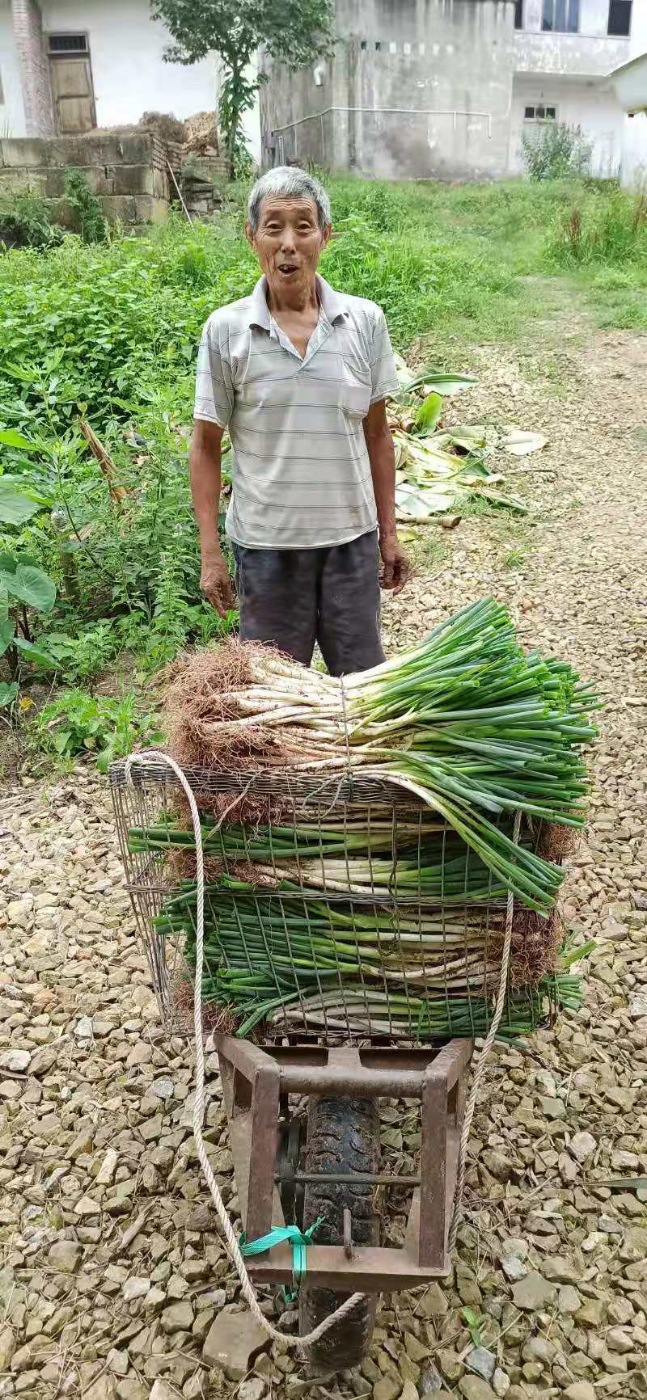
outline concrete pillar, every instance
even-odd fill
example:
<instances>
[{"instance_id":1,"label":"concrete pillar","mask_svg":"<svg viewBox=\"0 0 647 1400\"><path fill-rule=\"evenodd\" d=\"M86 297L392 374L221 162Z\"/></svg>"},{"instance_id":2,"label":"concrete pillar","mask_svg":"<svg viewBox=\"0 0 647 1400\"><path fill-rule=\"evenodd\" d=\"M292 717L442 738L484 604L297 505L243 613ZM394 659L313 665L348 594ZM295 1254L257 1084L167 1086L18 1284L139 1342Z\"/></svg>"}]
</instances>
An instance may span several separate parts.
<instances>
[{"instance_id":1,"label":"concrete pillar","mask_svg":"<svg viewBox=\"0 0 647 1400\"><path fill-rule=\"evenodd\" d=\"M55 134L55 126L49 68L42 28L42 16L37 0L11 0L14 37L20 68L27 137L47 137Z\"/></svg>"}]
</instances>

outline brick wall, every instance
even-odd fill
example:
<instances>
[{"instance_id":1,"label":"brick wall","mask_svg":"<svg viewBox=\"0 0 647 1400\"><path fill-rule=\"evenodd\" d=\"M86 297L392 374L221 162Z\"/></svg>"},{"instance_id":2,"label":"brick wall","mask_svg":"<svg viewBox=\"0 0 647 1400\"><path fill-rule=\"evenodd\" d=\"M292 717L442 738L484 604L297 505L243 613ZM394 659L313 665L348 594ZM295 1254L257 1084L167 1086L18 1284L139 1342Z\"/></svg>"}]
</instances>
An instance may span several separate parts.
<instances>
[{"instance_id":1,"label":"brick wall","mask_svg":"<svg viewBox=\"0 0 647 1400\"><path fill-rule=\"evenodd\" d=\"M28 136L45 137L54 135L55 129L49 67L43 36L41 12L37 0L11 0L14 35L20 70L27 132Z\"/></svg>"}]
</instances>

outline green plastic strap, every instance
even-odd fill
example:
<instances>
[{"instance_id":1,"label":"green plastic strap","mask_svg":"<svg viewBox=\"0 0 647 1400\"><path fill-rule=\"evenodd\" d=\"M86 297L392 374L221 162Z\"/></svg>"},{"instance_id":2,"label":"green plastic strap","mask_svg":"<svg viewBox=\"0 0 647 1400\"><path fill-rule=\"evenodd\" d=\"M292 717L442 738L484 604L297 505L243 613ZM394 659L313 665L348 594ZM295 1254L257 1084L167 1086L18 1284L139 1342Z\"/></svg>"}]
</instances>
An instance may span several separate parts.
<instances>
[{"instance_id":1,"label":"green plastic strap","mask_svg":"<svg viewBox=\"0 0 647 1400\"><path fill-rule=\"evenodd\" d=\"M301 1281L307 1270L307 1248L312 1242L314 1233L323 1222L324 1217L319 1217L304 1233L295 1225L284 1227L276 1227L264 1236L250 1242L245 1242L245 1236L241 1236L240 1245L242 1256L248 1257L264 1253L279 1244L287 1242L292 1248L293 1289L291 1293L286 1292L286 1300L293 1301L297 1295Z\"/></svg>"}]
</instances>

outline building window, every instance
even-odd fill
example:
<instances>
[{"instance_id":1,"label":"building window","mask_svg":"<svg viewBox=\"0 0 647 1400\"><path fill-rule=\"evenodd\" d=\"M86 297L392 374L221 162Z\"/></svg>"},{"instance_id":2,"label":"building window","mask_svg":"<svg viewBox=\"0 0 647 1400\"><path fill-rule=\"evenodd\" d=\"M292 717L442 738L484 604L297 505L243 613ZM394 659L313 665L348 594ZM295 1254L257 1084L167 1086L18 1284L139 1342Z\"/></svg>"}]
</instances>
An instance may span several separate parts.
<instances>
[{"instance_id":1,"label":"building window","mask_svg":"<svg viewBox=\"0 0 647 1400\"><path fill-rule=\"evenodd\" d=\"M607 31L610 36L626 37L630 35L631 27L632 0L610 0Z\"/></svg>"},{"instance_id":2,"label":"building window","mask_svg":"<svg viewBox=\"0 0 647 1400\"><path fill-rule=\"evenodd\" d=\"M515 0L515 4L514 25L515 29L519 30L523 29L523 0Z\"/></svg>"},{"instance_id":3,"label":"building window","mask_svg":"<svg viewBox=\"0 0 647 1400\"><path fill-rule=\"evenodd\" d=\"M537 122L552 121L557 121L557 110L555 106L549 105L540 104L536 105L526 105L524 108L524 120Z\"/></svg>"},{"instance_id":4,"label":"building window","mask_svg":"<svg viewBox=\"0 0 647 1400\"><path fill-rule=\"evenodd\" d=\"M77 54L88 54L88 47L87 34L49 34L48 39L49 51L50 55L61 55L65 56Z\"/></svg>"},{"instance_id":5,"label":"building window","mask_svg":"<svg viewBox=\"0 0 647 1400\"><path fill-rule=\"evenodd\" d=\"M579 32L579 0L543 0L542 30L549 32L575 33Z\"/></svg>"}]
</instances>

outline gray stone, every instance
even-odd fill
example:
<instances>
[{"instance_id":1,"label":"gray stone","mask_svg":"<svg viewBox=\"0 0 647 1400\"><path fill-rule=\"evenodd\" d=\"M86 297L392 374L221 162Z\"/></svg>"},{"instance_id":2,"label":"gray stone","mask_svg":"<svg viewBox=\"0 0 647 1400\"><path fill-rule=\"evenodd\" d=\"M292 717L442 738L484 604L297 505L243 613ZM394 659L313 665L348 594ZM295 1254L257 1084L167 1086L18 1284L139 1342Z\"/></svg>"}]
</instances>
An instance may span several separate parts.
<instances>
[{"instance_id":1,"label":"gray stone","mask_svg":"<svg viewBox=\"0 0 647 1400\"><path fill-rule=\"evenodd\" d=\"M84 1216L95 1216L101 1214L101 1206L97 1201L93 1200L90 1196L84 1195L75 1203L74 1210L76 1214Z\"/></svg>"},{"instance_id":2,"label":"gray stone","mask_svg":"<svg viewBox=\"0 0 647 1400\"><path fill-rule=\"evenodd\" d=\"M158 1377L155 1381L150 1392L149 1400L177 1400L177 1390L164 1380Z\"/></svg>"},{"instance_id":3,"label":"gray stone","mask_svg":"<svg viewBox=\"0 0 647 1400\"><path fill-rule=\"evenodd\" d=\"M507 1279L511 1282L517 1282L526 1277L528 1271L525 1265L521 1259L514 1255L510 1255L501 1259L501 1267Z\"/></svg>"},{"instance_id":4,"label":"gray stone","mask_svg":"<svg viewBox=\"0 0 647 1400\"><path fill-rule=\"evenodd\" d=\"M264 1379L256 1376L252 1376L242 1382L237 1392L238 1400L263 1400L267 1387Z\"/></svg>"},{"instance_id":5,"label":"gray stone","mask_svg":"<svg viewBox=\"0 0 647 1400\"><path fill-rule=\"evenodd\" d=\"M48 1254L48 1262L52 1268L62 1273L70 1274L75 1273L79 1266L83 1252L82 1247L78 1242L71 1240L61 1240L55 1242L51 1247Z\"/></svg>"},{"instance_id":6,"label":"gray stone","mask_svg":"<svg viewBox=\"0 0 647 1400\"><path fill-rule=\"evenodd\" d=\"M622 1354L632 1351L633 1347L633 1343L629 1334L624 1328L615 1326L609 1329L606 1335L606 1343L609 1350Z\"/></svg>"},{"instance_id":7,"label":"gray stone","mask_svg":"<svg viewBox=\"0 0 647 1400\"><path fill-rule=\"evenodd\" d=\"M514 1285L512 1295L515 1306L524 1311L533 1311L547 1307L555 1297L555 1286L545 1280L542 1275L537 1272L531 1272L522 1280Z\"/></svg>"},{"instance_id":8,"label":"gray stone","mask_svg":"<svg viewBox=\"0 0 647 1400\"><path fill-rule=\"evenodd\" d=\"M123 1377L127 1374L129 1367L129 1353L125 1350L119 1350L114 1348L109 1351L105 1362L113 1374Z\"/></svg>"},{"instance_id":9,"label":"gray stone","mask_svg":"<svg viewBox=\"0 0 647 1400\"><path fill-rule=\"evenodd\" d=\"M467 1400L495 1400L495 1393L492 1389L489 1384L479 1377L473 1375L471 1376L464 1376L459 1383L459 1392Z\"/></svg>"},{"instance_id":10,"label":"gray stone","mask_svg":"<svg viewBox=\"0 0 647 1400\"><path fill-rule=\"evenodd\" d=\"M478 1346L473 1350L468 1353L465 1363L469 1370L477 1374L487 1381L491 1381L496 1367L496 1358L491 1352L482 1346Z\"/></svg>"},{"instance_id":11,"label":"gray stone","mask_svg":"<svg viewBox=\"0 0 647 1400\"><path fill-rule=\"evenodd\" d=\"M597 1141L590 1133L583 1131L575 1134L571 1139L568 1145L568 1150L571 1154L581 1165L593 1154L597 1147Z\"/></svg>"},{"instance_id":12,"label":"gray stone","mask_svg":"<svg viewBox=\"0 0 647 1400\"><path fill-rule=\"evenodd\" d=\"M151 1285L148 1278L134 1276L125 1280L122 1289L122 1296L125 1302L129 1303L139 1298L145 1297L149 1292Z\"/></svg>"},{"instance_id":13,"label":"gray stone","mask_svg":"<svg viewBox=\"0 0 647 1400\"><path fill-rule=\"evenodd\" d=\"M510 1389L511 1384L508 1374L497 1366L492 1379L492 1386L497 1397L502 1400L507 1396Z\"/></svg>"},{"instance_id":14,"label":"gray stone","mask_svg":"<svg viewBox=\"0 0 647 1400\"><path fill-rule=\"evenodd\" d=\"M117 1151L111 1148L106 1153L96 1178L96 1185L108 1185L112 1182L118 1163L118 1156Z\"/></svg>"},{"instance_id":15,"label":"gray stone","mask_svg":"<svg viewBox=\"0 0 647 1400\"><path fill-rule=\"evenodd\" d=\"M25 1049L13 1048L3 1052L0 1056L0 1069L10 1071L14 1073L22 1073L27 1070L31 1059L31 1053Z\"/></svg>"},{"instance_id":16,"label":"gray stone","mask_svg":"<svg viewBox=\"0 0 647 1400\"><path fill-rule=\"evenodd\" d=\"M4 1325L0 1331L0 1372L5 1372L9 1367L16 1350L17 1345L15 1335L11 1327Z\"/></svg>"},{"instance_id":17,"label":"gray stone","mask_svg":"<svg viewBox=\"0 0 647 1400\"><path fill-rule=\"evenodd\" d=\"M560 1287L558 1297L558 1309L561 1314L570 1315L577 1313L582 1304L582 1300L576 1288L572 1285L567 1284Z\"/></svg>"},{"instance_id":18,"label":"gray stone","mask_svg":"<svg viewBox=\"0 0 647 1400\"><path fill-rule=\"evenodd\" d=\"M499 1152L486 1150L481 1153L480 1159L492 1176L496 1179L504 1183L509 1181L514 1169L514 1163L511 1158Z\"/></svg>"},{"instance_id":19,"label":"gray stone","mask_svg":"<svg viewBox=\"0 0 647 1400\"><path fill-rule=\"evenodd\" d=\"M441 1288L438 1283L432 1282L426 1290L421 1299L417 1311L425 1318L439 1318L445 1316L449 1307L446 1295Z\"/></svg>"},{"instance_id":20,"label":"gray stone","mask_svg":"<svg viewBox=\"0 0 647 1400\"><path fill-rule=\"evenodd\" d=\"M436 1395L443 1390L443 1379L434 1365L428 1364L423 1370L418 1387L419 1393L422 1397L429 1395Z\"/></svg>"},{"instance_id":21,"label":"gray stone","mask_svg":"<svg viewBox=\"0 0 647 1400\"><path fill-rule=\"evenodd\" d=\"M594 1387L588 1380L578 1380L568 1386L564 1392L565 1400L596 1400L596 1392Z\"/></svg>"},{"instance_id":22,"label":"gray stone","mask_svg":"<svg viewBox=\"0 0 647 1400\"><path fill-rule=\"evenodd\" d=\"M164 1100L171 1099L174 1094L174 1083L170 1078L164 1076L155 1080L151 1086L150 1092L160 1099Z\"/></svg>"},{"instance_id":23,"label":"gray stone","mask_svg":"<svg viewBox=\"0 0 647 1400\"><path fill-rule=\"evenodd\" d=\"M605 1215L601 1215L598 1220L598 1229L602 1232L608 1234L612 1234L623 1235L623 1226L621 1221L616 1217Z\"/></svg>"},{"instance_id":24,"label":"gray stone","mask_svg":"<svg viewBox=\"0 0 647 1400\"><path fill-rule=\"evenodd\" d=\"M373 1386L373 1400L397 1400L401 1393L403 1387L403 1383L400 1377L394 1371L389 1371Z\"/></svg>"},{"instance_id":25,"label":"gray stone","mask_svg":"<svg viewBox=\"0 0 647 1400\"><path fill-rule=\"evenodd\" d=\"M206 1365L221 1369L229 1379L240 1381L248 1374L256 1355L270 1347L270 1338L265 1330L254 1319L249 1312L237 1312L230 1306L222 1310L212 1325L205 1341L203 1351L203 1360ZM187 1306L178 1303L177 1307Z\"/></svg>"},{"instance_id":26,"label":"gray stone","mask_svg":"<svg viewBox=\"0 0 647 1400\"><path fill-rule=\"evenodd\" d=\"M174 1304L163 1310L160 1316L161 1327L166 1333L171 1334L182 1331L191 1331L194 1318L193 1308L188 1299Z\"/></svg>"}]
</instances>

